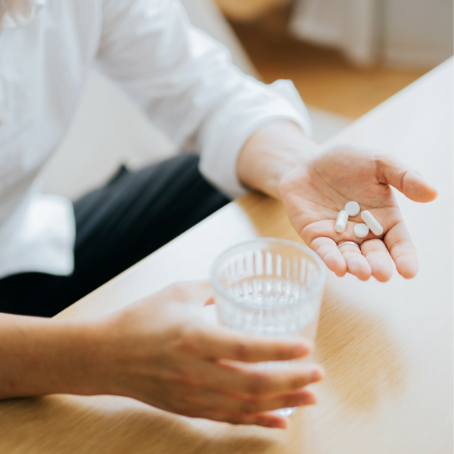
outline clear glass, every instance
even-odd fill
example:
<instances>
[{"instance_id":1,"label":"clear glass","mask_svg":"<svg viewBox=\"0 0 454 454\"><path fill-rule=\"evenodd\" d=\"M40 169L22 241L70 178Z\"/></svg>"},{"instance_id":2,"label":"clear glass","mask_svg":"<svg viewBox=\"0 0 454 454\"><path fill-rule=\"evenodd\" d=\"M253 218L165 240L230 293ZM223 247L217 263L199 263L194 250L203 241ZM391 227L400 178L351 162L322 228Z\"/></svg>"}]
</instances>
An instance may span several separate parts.
<instances>
[{"instance_id":1,"label":"clear glass","mask_svg":"<svg viewBox=\"0 0 454 454\"><path fill-rule=\"evenodd\" d=\"M308 248L295 242L270 238L262 238L243 243L233 247L222 254L213 265L211 278L214 289L218 319L221 324L245 333L275 337L284 337L301 336L315 341L321 301L325 280L325 267L318 255ZM277 361L255 364L259 368L287 368L292 361ZM297 408L285 408L277 411L283 416L290 416Z\"/></svg>"}]
</instances>

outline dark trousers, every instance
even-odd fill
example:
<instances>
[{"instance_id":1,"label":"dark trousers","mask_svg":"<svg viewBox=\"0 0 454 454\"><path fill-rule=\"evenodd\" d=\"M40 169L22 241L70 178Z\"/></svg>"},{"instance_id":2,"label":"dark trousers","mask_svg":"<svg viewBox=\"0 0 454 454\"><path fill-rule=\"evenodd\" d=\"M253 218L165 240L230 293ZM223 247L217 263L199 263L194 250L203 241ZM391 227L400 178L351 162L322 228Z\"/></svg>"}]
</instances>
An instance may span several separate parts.
<instances>
[{"instance_id":1,"label":"dark trousers","mask_svg":"<svg viewBox=\"0 0 454 454\"><path fill-rule=\"evenodd\" d=\"M229 202L227 198L209 184L198 172L198 158L191 155L181 155L166 161L132 172L122 167L106 186L89 193L74 203L76 223L75 270L71 276L56 276L39 273L23 273L0 279L0 312L51 317L86 295L202 220Z\"/></svg>"}]
</instances>

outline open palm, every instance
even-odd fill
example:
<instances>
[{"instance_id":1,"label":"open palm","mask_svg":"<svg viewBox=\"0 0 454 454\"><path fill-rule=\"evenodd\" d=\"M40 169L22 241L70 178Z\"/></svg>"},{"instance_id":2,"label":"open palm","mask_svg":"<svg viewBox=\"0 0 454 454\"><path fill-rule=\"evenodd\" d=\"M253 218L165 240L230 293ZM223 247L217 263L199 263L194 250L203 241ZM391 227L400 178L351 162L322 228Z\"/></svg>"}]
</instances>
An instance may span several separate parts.
<instances>
[{"instance_id":1,"label":"open palm","mask_svg":"<svg viewBox=\"0 0 454 454\"><path fill-rule=\"evenodd\" d=\"M281 181L279 191L293 226L309 247L316 251L325 262L327 266L339 276L343 276L347 271L355 275L362 280L367 280L372 274L378 281L387 281L391 277L392 269L391 256L395 263L398 271L404 278L413 278L417 272L418 266L415 248L406 227L390 185L394 187L416 202L428 202L436 198L437 192L424 181L420 175L393 157L382 153L364 151L348 145L338 144L320 153L308 163L287 173ZM349 200L358 202L362 211L369 210L384 228L383 235L375 236L371 231L365 239L354 236L353 229L357 223L364 223L359 214L349 218L345 231L338 234L334 228L338 213ZM355 241L361 248L352 245L344 245L339 249L337 244L342 241Z\"/></svg>"}]
</instances>

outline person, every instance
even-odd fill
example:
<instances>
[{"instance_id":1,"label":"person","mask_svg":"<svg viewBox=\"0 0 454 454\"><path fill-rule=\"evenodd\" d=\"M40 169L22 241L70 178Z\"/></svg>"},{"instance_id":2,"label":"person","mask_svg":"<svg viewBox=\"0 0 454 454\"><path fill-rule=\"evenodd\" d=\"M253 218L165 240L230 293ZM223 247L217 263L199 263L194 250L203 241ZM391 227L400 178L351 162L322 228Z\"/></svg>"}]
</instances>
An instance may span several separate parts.
<instances>
[{"instance_id":1,"label":"person","mask_svg":"<svg viewBox=\"0 0 454 454\"><path fill-rule=\"evenodd\" d=\"M383 283L391 278L393 262L403 278L412 278L418 272L416 253L390 186L417 202L430 202L437 192L415 171L389 154L340 143L324 149L311 140L308 113L290 81L279 81L267 86L242 73L232 65L227 49L190 24L181 5L175 0L66 0L0 0L0 294L0 398L61 393L86 395L109 394L131 397L178 414L240 424L255 424L267 427L286 427L287 421L272 411L276 408L315 404L316 394L307 386L323 377L319 365L299 363L284 372L263 371L248 367L251 362L297 359L309 354L311 347L306 340L285 339L279 340L250 336L205 324L194 309L211 300L210 285L202 282L178 283L110 315L65 320L49 318L249 189L257 190L283 201L291 223L303 239L338 277L350 273L365 281L372 276ZM123 168L103 187L93 191L73 203L64 198L39 193L39 174L69 123L89 68L94 66L122 86L142 108L186 153L167 161L133 172ZM333 230L337 213L349 199L370 210L384 228L383 234L359 239L353 234L354 221L349 221L343 234Z\"/></svg>"}]
</instances>

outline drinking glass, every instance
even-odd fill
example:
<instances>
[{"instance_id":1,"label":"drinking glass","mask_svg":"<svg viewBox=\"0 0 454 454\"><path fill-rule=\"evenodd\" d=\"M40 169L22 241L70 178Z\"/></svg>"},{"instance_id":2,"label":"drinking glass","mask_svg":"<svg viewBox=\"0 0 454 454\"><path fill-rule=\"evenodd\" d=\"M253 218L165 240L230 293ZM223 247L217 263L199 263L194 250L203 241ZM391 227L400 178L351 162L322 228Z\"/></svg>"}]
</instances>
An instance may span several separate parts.
<instances>
[{"instance_id":1,"label":"drinking glass","mask_svg":"<svg viewBox=\"0 0 454 454\"><path fill-rule=\"evenodd\" d=\"M221 324L245 333L276 338L299 336L315 340L321 301L325 279L325 267L318 255L307 247L291 241L269 238L260 238L234 246L219 256L212 267L211 278L214 289L214 296L218 318ZM274 361L258 363L253 367L264 369L288 368L294 361ZM297 408L285 408L276 411L283 416L290 416Z\"/></svg>"}]
</instances>

